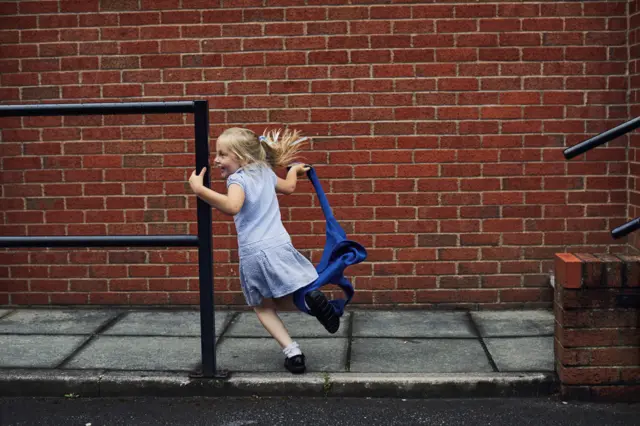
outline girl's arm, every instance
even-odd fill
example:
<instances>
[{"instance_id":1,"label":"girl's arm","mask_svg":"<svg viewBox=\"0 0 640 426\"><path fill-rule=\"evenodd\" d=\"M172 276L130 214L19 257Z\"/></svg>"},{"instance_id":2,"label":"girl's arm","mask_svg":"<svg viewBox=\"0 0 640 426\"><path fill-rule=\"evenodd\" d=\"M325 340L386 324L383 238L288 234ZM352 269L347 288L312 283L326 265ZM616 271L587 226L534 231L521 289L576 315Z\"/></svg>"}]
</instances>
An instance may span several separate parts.
<instances>
[{"instance_id":1,"label":"girl's arm","mask_svg":"<svg viewBox=\"0 0 640 426\"><path fill-rule=\"evenodd\" d=\"M277 177L276 192L288 195L294 192L297 184L297 178L299 174L305 173L311 168L304 164L296 164L290 168L285 179Z\"/></svg>"},{"instance_id":2,"label":"girl's arm","mask_svg":"<svg viewBox=\"0 0 640 426\"><path fill-rule=\"evenodd\" d=\"M194 170L189 180L189 183L194 193L200 198L216 209L228 215L236 215L241 209L245 199L245 193L241 186L236 184L232 184L229 186L227 195L221 194L208 188L203 185L203 179L206 168L203 168L200 174L196 175Z\"/></svg>"},{"instance_id":3,"label":"girl's arm","mask_svg":"<svg viewBox=\"0 0 640 426\"><path fill-rule=\"evenodd\" d=\"M244 191L240 185L236 184L231 184L228 189L228 194L224 195L203 186L196 192L197 196L215 208L224 213L230 215L235 215L241 210L245 197Z\"/></svg>"}]
</instances>

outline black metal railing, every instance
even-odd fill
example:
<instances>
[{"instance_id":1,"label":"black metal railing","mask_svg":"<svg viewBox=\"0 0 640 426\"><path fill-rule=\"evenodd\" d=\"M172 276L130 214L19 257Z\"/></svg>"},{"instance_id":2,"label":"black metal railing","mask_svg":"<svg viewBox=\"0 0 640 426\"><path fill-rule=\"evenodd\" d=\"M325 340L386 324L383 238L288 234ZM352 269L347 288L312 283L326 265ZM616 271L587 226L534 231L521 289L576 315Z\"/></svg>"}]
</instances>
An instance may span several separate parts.
<instances>
[{"instance_id":1,"label":"black metal railing","mask_svg":"<svg viewBox=\"0 0 640 426\"><path fill-rule=\"evenodd\" d=\"M201 336L202 370L191 377L225 377L216 371L215 346L215 329L213 291L213 271L212 218L211 208L204 200L198 199L197 206L198 235L156 235L144 236L134 235L112 236L26 236L0 237L0 247L142 247L198 247L199 271ZM204 185L210 188L209 159L209 116L208 101L196 101L119 103L23 105L0 105L0 117L35 116L90 115L193 113L194 118L196 170L208 167L204 179Z\"/></svg>"},{"instance_id":2,"label":"black metal railing","mask_svg":"<svg viewBox=\"0 0 640 426\"><path fill-rule=\"evenodd\" d=\"M640 117L637 117L616 127L566 149L563 152L566 159L571 159L596 147L602 145L639 127L640 127ZM611 231L611 235L615 239L623 237L640 228L640 216L624 224L617 227Z\"/></svg>"}]
</instances>

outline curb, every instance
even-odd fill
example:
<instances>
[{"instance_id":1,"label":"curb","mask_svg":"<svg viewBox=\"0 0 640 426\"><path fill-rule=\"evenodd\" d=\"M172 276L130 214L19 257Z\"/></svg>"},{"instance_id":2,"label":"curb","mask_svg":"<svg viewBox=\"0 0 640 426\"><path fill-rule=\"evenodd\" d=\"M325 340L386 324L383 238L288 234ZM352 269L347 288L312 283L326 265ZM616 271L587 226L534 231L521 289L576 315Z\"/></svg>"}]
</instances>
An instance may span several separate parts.
<instances>
[{"instance_id":1,"label":"curb","mask_svg":"<svg viewBox=\"0 0 640 426\"><path fill-rule=\"evenodd\" d=\"M309 373L299 376L284 376L280 373L234 373L227 380L213 379L190 379L187 373L126 371L112 372L89 370L54 371L50 370L16 370L0 370L0 397L62 397L72 394L79 397L103 397L148 396L182 397L205 396L256 396L359 397L428 398L509 397L531 397L548 396L557 392L557 378L555 373L496 373L476 374L472 373L438 374L382 373Z\"/></svg>"}]
</instances>

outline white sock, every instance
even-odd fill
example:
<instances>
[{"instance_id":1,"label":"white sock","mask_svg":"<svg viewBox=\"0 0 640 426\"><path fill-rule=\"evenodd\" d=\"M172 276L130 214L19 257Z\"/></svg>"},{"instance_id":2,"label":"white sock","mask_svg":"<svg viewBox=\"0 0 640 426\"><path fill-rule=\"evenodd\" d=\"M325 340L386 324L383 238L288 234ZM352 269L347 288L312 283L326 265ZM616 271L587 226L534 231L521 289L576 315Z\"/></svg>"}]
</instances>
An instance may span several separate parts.
<instances>
[{"instance_id":1,"label":"white sock","mask_svg":"<svg viewBox=\"0 0 640 426\"><path fill-rule=\"evenodd\" d=\"M297 342L294 341L288 346L283 349L283 352L287 358L290 358L297 355L301 355L302 353Z\"/></svg>"}]
</instances>

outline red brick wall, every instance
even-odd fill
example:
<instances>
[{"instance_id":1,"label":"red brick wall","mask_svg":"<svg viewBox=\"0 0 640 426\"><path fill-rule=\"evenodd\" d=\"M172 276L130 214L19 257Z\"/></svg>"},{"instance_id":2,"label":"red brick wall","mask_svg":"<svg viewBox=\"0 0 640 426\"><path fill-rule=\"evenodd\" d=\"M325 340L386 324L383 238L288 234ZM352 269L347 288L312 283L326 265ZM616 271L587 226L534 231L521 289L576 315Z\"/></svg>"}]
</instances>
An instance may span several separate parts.
<instances>
[{"instance_id":1,"label":"red brick wall","mask_svg":"<svg viewBox=\"0 0 640 426\"><path fill-rule=\"evenodd\" d=\"M0 2L0 94L3 104L21 103L209 99L213 136L235 124L261 131L267 126L292 125L314 137L307 159L315 164L337 216L350 235L370 249L368 261L349 270L357 289L355 303L365 306L399 305L486 308L538 307L551 305L549 282L554 253L564 251L624 251L625 241L611 241L609 229L627 220L626 155L624 138L569 162L562 157L562 149L628 119L627 2L426 2L334 1L249 1L220 1L218 8L203 0L88 0ZM0 234L31 235L195 233L195 200L185 183L194 165L191 127L184 116L79 117L2 120ZM27 250L3 251L0 257L0 304L117 303L197 303L195 250ZM298 247L318 261L323 240L322 217L309 184L303 184L296 195L281 198L283 215ZM237 275L235 234L230 219L214 213L215 287L218 305L243 305Z\"/></svg>"},{"instance_id":2,"label":"red brick wall","mask_svg":"<svg viewBox=\"0 0 640 426\"><path fill-rule=\"evenodd\" d=\"M556 320L555 343L556 370L560 380L562 396L568 398L619 401L640 401L640 303L640 257L636 256L564 253L556 255L556 267L555 316ZM626 296L628 301L635 300L635 304L621 304L620 296Z\"/></svg>"},{"instance_id":3,"label":"red brick wall","mask_svg":"<svg viewBox=\"0 0 640 426\"><path fill-rule=\"evenodd\" d=\"M636 0L629 1L629 14L630 18L629 23L629 72L630 78L629 91L630 119L640 116L640 1ZM639 195L640 185L637 180L640 176L640 159L638 149L640 145L640 131L637 130L629 134L630 145L629 146L629 162L630 166L629 173L629 220L640 216L640 200ZM631 246L636 249L640 249L640 233L634 232L628 238Z\"/></svg>"}]
</instances>

